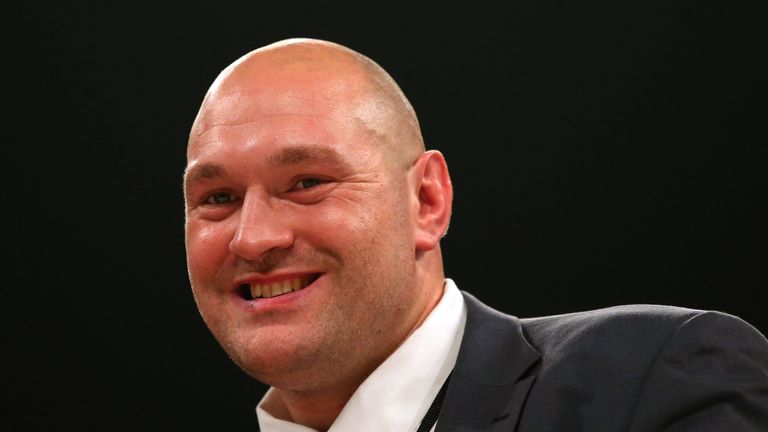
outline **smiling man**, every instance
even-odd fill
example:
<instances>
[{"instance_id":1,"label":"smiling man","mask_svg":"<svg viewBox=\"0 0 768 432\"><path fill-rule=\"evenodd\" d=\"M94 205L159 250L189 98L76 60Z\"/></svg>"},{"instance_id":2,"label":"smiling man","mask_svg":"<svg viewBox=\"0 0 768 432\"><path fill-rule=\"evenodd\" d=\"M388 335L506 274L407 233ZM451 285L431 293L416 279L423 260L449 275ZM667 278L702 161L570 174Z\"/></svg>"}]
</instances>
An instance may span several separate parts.
<instances>
[{"instance_id":1,"label":"smiling man","mask_svg":"<svg viewBox=\"0 0 768 432\"><path fill-rule=\"evenodd\" d=\"M281 418L289 418L322 430L327 429L359 386L422 322L442 297L444 282L438 242L448 226L451 204L451 188L442 154L434 151L425 152L415 115L409 103L386 74L365 58L327 43L292 41L267 47L245 56L221 73L206 97L190 136L186 177L187 241L190 275L196 299L204 319L231 357L250 375L276 388L263 403ZM461 297L454 287L455 304L461 307ZM461 337L457 330L449 338Z\"/></svg>"},{"instance_id":2,"label":"smiling man","mask_svg":"<svg viewBox=\"0 0 768 432\"><path fill-rule=\"evenodd\" d=\"M439 242L450 223L452 186L442 154L425 150L414 109L389 75L372 60L331 42L303 39L282 41L250 52L222 71L206 95L190 134L185 182L187 260L192 289L202 317L229 356L250 376L272 386L256 409L262 431L330 431L503 430L539 431L572 430L704 430L758 430L768 424L768 348L762 335L740 319L723 314L676 308L631 306L564 316L521 320L487 308L444 276Z\"/></svg>"}]
</instances>

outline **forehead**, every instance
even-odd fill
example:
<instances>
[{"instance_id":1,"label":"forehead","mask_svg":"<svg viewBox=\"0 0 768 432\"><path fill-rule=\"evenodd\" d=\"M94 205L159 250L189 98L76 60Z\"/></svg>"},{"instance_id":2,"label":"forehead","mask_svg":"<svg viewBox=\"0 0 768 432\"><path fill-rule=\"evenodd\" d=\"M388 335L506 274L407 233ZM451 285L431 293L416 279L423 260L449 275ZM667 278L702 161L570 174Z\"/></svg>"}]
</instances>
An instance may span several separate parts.
<instances>
[{"instance_id":1,"label":"forehead","mask_svg":"<svg viewBox=\"0 0 768 432\"><path fill-rule=\"evenodd\" d=\"M188 163L185 173L185 185L190 186L200 180L234 176L244 179L256 175L262 179L269 177L269 173L287 173L283 168L312 165L316 168L322 167L339 175L347 175L357 172L371 172L383 162L383 155L378 145L372 145L369 135L359 132L358 128L350 128L343 120L327 115L287 112L271 112L240 119L235 123L220 123L210 128L195 139L191 140L188 152Z\"/></svg>"},{"instance_id":2,"label":"forehead","mask_svg":"<svg viewBox=\"0 0 768 432\"><path fill-rule=\"evenodd\" d=\"M293 63L286 65L253 61L230 71L225 70L210 88L196 120L193 131L193 135L202 133L209 128L221 123L235 123L249 121L259 117L280 114L301 114L334 116L338 117L355 116L368 88L367 80L358 70L327 65L323 67L308 68L305 64Z\"/></svg>"},{"instance_id":3,"label":"forehead","mask_svg":"<svg viewBox=\"0 0 768 432\"><path fill-rule=\"evenodd\" d=\"M368 119L370 103L365 96L364 84L354 76L341 78L324 71L314 71L310 74L303 71L284 71L273 75L260 74L244 77L242 73L231 78L231 82L215 83L206 98L191 131L188 152L190 158L202 147L209 143L220 141L225 136L230 139L253 142L258 141L283 140L288 142L306 140L325 142L335 139L349 139L350 135L371 132Z\"/></svg>"},{"instance_id":4,"label":"forehead","mask_svg":"<svg viewBox=\"0 0 768 432\"><path fill-rule=\"evenodd\" d=\"M293 166L307 162L321 165L338 173L351 173L355 170L344 157L331 148L312 145L298 145L284 147L263 159L266 163L266 168L270 170ZM220 163L223 158L214 158L211 160L195 160L185 171L185 190L203 179L214 179L227 177L230 166L226 163Z\"/></svg>"},{"instance_id":5,"label":"forehead","mask_svg":"<svg viewBox=\"0 0 768 432\"><path fill-rule=\"evenodd\" d=\"M334 119L321 116L282 113L264 116L240 123L220 124L210 128L190 143L188 154L188 162L185 172L185 190L202 180L234 176L243 179L256 175L262 179L269 177L270 173L288 173L282 169L310 164L316 168L322 167L339 175L349 175L355 172L374 170L383 159L378 147L369 143L365 136L356 133Z\"/></svg>"}]
</instances>

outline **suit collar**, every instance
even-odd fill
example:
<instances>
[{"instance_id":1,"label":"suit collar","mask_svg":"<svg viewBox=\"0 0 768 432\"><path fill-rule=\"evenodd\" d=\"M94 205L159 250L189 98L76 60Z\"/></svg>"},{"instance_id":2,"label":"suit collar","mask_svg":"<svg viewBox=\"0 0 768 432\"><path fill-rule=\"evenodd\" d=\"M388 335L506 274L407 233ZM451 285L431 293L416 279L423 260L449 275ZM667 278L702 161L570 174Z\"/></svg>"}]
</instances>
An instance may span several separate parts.
<instances>
[{"instance_id":1,"label":"suit collar","mask_svg":"<svg viewBox=\"0 0 768 432\"><path fill-rule=\"evenodd\" d=\"M467 320L460 350L437 425L437 432L459 431L474 431L513 430L529 390L536 376L530 372L541 356L525 339L520 322L516 317L503 314L485 305L468 293L462 291L467 307Z\"/></svg>"}]
</instances>

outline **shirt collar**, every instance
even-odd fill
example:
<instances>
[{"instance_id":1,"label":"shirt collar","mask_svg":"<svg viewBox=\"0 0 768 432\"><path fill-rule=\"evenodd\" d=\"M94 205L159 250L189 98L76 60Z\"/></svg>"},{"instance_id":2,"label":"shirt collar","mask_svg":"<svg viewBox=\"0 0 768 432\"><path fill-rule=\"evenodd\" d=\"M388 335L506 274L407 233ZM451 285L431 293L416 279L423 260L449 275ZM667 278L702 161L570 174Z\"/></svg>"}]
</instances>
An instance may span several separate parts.
<instances>
[{"instance_id":1,"label":"shirt collar","mask_svg":"<svg viewBox=\"0 0 768 432\"><path fill-rule=\"evenodd\" d=\"M452 279L446 279L441 299L422 324L359 386L330 428L328 432L343 432L365 430L389 432L415 431L445 380L453 369L460 346L466 320L466 308L463 298ZM263 408L264 401L270 398L271 388L256 408L261 431L267 432L313 432L313 429L275 418Z\"/></svg>"}]
</instances>

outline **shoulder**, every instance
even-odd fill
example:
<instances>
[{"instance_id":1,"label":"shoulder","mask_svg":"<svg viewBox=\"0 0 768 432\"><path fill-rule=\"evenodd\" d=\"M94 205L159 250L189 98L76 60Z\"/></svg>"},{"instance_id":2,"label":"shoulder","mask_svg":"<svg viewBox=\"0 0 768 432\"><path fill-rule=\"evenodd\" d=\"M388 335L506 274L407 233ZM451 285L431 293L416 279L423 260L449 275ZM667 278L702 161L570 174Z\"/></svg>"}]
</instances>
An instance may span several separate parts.
<instances>
[{"instance_id":1,"label":"shoulder","mask_svg":"<svg viewBox=\"0 0 768 432\"><path fill-rule=\"evenodd\" d=\"M765 338L752 326L736 316L721 312L662 305L639 304L618 306L588 311L542 317L524 318L520 320L525 334L533 345L548 348L576 343L581 344L592 342L609 348L626 344L646 350L656 347L660 348L672 338L706 332L708 338L733 334L747 334L757 342L765 342Z\"/></svg>"},{"instance_id":2,"label":"shoulder","mask_svg":"<svg viewBox=\"0 0 768 432\"><path fill-rule=\"evenodd\" d=\"M653 305L622 305L608 308L550 316L520 319L524 333L533 345L545 351L555 347L576 344L582 345L586 342L592 341L600 345L614 345L629 341L634 345L641 344L646 347L663 344L679 325L706 312L700 310L669 306Z\"/></svg>"},{"instance_id":3,"label":"shoulder","mask_svg":"<svg viewBox=\"0 0 768 432\"><path fill-rule=\"evenodd\" d=\"M504 346L502 334L518 332L526 342L541 355L542 364L544 368L568 361L569 368L575 365L586 368L618 367L624 369L638 367L649 367L661 353L673 353L684 355L689 351L695 352L710 347L717 347L714 351L745 352L749 358L768 359L768 341L759 331L739 317L724 312L663 305L641 304L617 306L594 310L548 316L520 318L500 312L482 303L470 294L463 292L468 309L468 326L474 327L479 331L473 331L473 337L491 339Z\"/></svg>"},{"instance_id":4,"label":"shoulder","mask_svg":"<svg viewBox=\"0 0 768 432\"><path fill-rule=\"evenodd\" d=\"M521 322L532 330L553 331L575 327L599 327L603 325L613 325L625 323L630 323L634 326L667 327L707 312L702 310L672 306L645 304L635 304L633 305L624 305L592 310L556 315L536 317L522 318Z\"/></svg>"},{"instance_id":5,"label":"shoulder","mask_svg":"<svg viewBox=\"0 0 768 432\"><path fill-rule=\"evenodd\" d=\"M584 423L586 430L625 430L650 431L667 430L664 425L681 424L680 430L734 430L734 424L755 426L753 430L767 430L768 422L768 341L759 331L738 317L726 313L660 305L627 305L574 313L521 319L492 310L466 295L468 310L468 322L492 322L494 326L482 325L482 330L491 332L496 336L481 346L506 345L502 330L513 328L538 355L537 365L529 370L535 378L521 421L521 430L562 430L569 425Z\"/></svg>"},{"instance_id":6,"label":"shoulder","mask_svg":"<svg viewBox=\"0 0 768 432\"><path fill-rule=\"evenodd\" d=\"M608 361L621 361L625 364L650 363L660 352L673 346L754 346L764 350L768 345L764 336L752 326L736 316L721 312L660 305L625 305L595 310L551 316L521 319L522 330L530 344L550 360L557 360L565 356L584 357L598 365Z\"/></svg>"}]
</instances>

